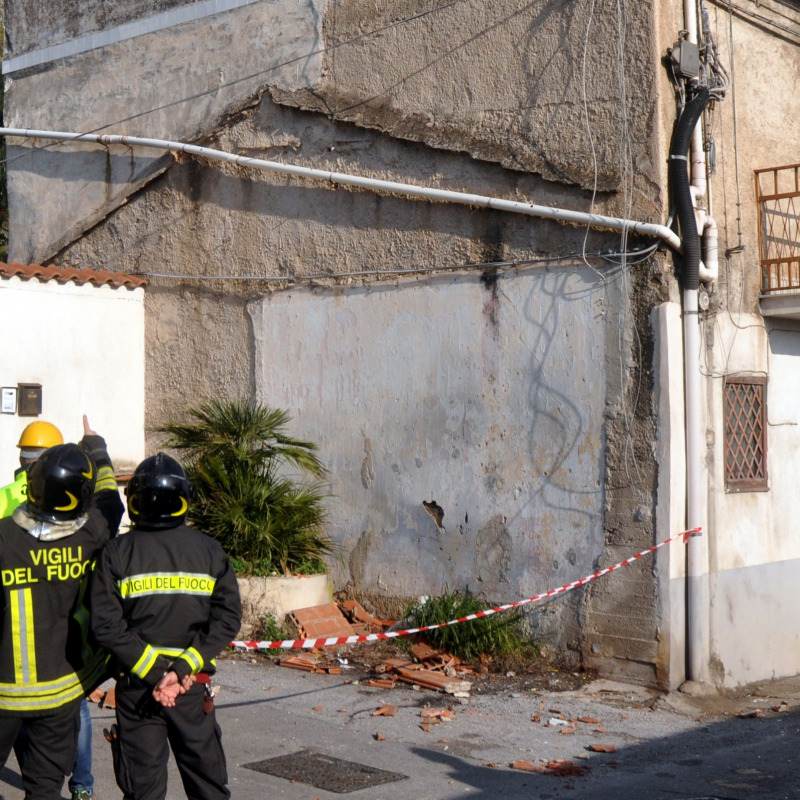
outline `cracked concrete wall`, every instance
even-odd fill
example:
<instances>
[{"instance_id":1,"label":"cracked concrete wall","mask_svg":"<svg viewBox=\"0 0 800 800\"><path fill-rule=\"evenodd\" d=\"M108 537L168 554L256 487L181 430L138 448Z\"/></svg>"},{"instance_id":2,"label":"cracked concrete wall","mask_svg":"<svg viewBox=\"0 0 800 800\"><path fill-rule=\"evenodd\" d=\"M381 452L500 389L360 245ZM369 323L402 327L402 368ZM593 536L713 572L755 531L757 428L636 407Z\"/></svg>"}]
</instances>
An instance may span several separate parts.
<instances>
[{"instance_id":1,"label":"cracked concrete wall","mask_svg":"<svg viewBox=\"0 0 800 800\"><path fill-rule=\"evenodd\" d=\"M553 273L539 269L509 272L489 281L477 274L411 279L348 288L286 289L250 304L256 340L257 392L260 398L292 411L298 433L322 444L332 476L332 532L350 558L335 569L337 582L402 596L438 593L446 586L505 602L587 574L602 543L604 404L603 377L606 292L598 277L586 268Z\"/></svg>"},{"instance_id":2,"label":"cracked concrete wall","mask_svg":"<svg viewBox=\"0 0 800 800\"><path fill-rule=\"evenodd\" d=\"M328 7L322 29L327 49L319 85L290 91L278 86L271 89L273 99L435 147L457 151L560 182L607 191L619 191L624 180L617 133L625 127L638 171L634 208L646 216L653 213L662 199L651 143L653 119L652 64L640 56L651 49L652 11L650 2L626 5L624 22L619 19L614 2L589 3L560 0L510 0L441 5L433 0L407 0L389 5L363 0L344 0ZM626 103L621 102L619 64L627 70ZM417 14L408 24L396 25L396 20ZM624 40L620 46L618 27L624 25ZM359 38L368 30L380 31L378 35Z\"/></svg>"},{"instance_id":3,"label":"cracked concrete wall","mask_svg":"<svg viewBox=\"0 0 800 800\"><path fill-rule=\"evenodd\" d=\"M148 290L147 421L149 426L180 416L185 406L209 395L257 396L291 411L295 433L317 440L333 476L332 532L343 547L343 562L333 565L339 587L349 583L360 591L407 596L465 586L501 602L529 595L592 572L603 542L606 403L618 405L619 358L620 300L632 289L612 267L604 277L572 258L560 265L556 255L580 252L586 231L545 221L324 186L186 159L176 164L101 225L60 254L62 263L89 265L113 251L117 268L129 271L159 269ZM341 123L332 128L312 114L277 106L267 97L218 134L221 145L251 153L292 148L294 159L393 178L399 170L457 176L464 187L499 194L540 191L542 179ZM382 270L529 258L538 253L542 263L518 271L468 270L416 281L337 277L357 269ZM549 606L536 630L558 646L576 635L574 600ZM340 282L340 288L294 289L285 276ZM395 297L397 324L386 333L389 313L380 310L380 296ZM421 503L434 499L445 508L443 532ZM359 347L371 350L348 355L349 319L358 324ZM585 201L585 193L553 185L563 204ZM592 231L588 250L609 246L616 238ZM361 302L354 317L346 306Z\"/></svg>"}]
</instances>

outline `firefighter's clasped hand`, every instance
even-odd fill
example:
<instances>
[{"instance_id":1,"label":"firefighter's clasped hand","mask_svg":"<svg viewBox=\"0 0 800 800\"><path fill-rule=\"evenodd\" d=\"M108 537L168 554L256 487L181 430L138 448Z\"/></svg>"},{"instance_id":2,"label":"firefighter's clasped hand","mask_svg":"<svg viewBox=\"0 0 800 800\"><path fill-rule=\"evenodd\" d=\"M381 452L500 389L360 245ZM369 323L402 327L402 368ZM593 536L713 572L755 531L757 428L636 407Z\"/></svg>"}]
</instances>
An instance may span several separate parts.
<instances>
[{"instance_id":1,"label":"firefighter's clasped hand","mask_svg":"<svg viewBox=\"0 0 800 800\"><path fill-rule=\"evenodd\" d=\"M188 675L181 681L176 673L172 671L168 671L161 679L152 692L154 699L164 707L174 707L176 704L176 698L189 690L196 680L196 676L192 675Z\"/></svg>"}]
</instances>

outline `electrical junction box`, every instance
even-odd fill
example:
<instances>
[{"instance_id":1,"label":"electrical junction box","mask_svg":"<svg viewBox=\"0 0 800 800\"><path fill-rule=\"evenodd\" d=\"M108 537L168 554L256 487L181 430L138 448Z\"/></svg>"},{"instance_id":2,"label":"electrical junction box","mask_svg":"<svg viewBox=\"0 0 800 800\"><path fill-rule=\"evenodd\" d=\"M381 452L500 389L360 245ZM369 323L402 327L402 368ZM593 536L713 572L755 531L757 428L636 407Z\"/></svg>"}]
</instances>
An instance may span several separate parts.
<instances>
[{"instance_id":1,"label":"electrical junction box","mask_svg":"<svg viewBox=\"0 0 800 800\"><path fill-rule=\"evenodd\" d=\"M41 384L20 383L18 386L18 416L39 416L42 412L42 388Z\"/></svg>"},{"instance_id":2,"label":"electrical junction box","mask_svg":"<svg viewBox=\"0 0 800 800\"><path fill-rule=\"evenodd\" d=\"M698 45L683 39L674 44L670 53L670 57L675 65L677 73L684 78L699 78L699 50Z\"/></svg>"}]
</instances>

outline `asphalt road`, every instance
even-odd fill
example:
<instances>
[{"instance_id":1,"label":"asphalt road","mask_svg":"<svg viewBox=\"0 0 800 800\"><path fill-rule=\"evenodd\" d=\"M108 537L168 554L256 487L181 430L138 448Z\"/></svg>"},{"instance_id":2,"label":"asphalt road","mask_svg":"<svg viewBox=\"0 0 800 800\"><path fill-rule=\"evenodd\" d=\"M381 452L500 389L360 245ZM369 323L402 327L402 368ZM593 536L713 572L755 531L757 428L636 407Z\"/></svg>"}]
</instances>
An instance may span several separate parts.
<instances>
[{"instance_id":1,"label":"asphalt road","mask_svg":"<svg viewBox=\"0 0 800 800\"><path fill-rule=\"evenodd\" d=\"M800 737L800 680L768 684L756 696L742 696L730 705L729 715L710 718L697 704L681 695L656 696L643 688L595 680L576 692L474 694L462 704L447 696L400 686L389 691L355 683L346 668L342 675L308 674L261 661L222 659L216 680L219 690L217 707L228 763L233 798L287 798L308 800L352 797L363 800L479 798L483 800L571 798L673 800L715 798L735 800L800 798L800 776L796 770ZM122 797L113 780L110 753L101 731L113 722L113 711L93 705L95 796L100 800ZM7 800L23 796L14 757L0 774L0 789ZM451 718L422 728L424 711L452 710ZM185 797L172 764L168 800ZM395 716L373 716L384 703L399 707ZM523 761L546 772L530 772L510 768L514 761ZM739 716L757 708L762 717ZM614 752L593 752L593 746Z\"/></svg>"}]
</instances>

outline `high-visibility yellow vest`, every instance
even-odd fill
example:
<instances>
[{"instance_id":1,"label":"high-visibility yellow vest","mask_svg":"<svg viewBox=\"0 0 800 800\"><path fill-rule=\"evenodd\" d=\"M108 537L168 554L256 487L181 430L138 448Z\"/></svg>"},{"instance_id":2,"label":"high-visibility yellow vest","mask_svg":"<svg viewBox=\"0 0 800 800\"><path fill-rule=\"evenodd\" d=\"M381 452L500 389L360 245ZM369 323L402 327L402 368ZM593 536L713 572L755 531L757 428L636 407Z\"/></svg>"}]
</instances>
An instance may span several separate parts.
<instances>
[{"instance_id":1,"label":"high-visibility yellow vest","mask_svg":"<svg viewBox=\"0 0 800 800\"><path fill-rule=\"evenodd\" d=\"M11 515L13 510L27 500L27 470L21 470L13 483L0 488L0 518L4 518Z\"/></svg>"}]
</instances>

